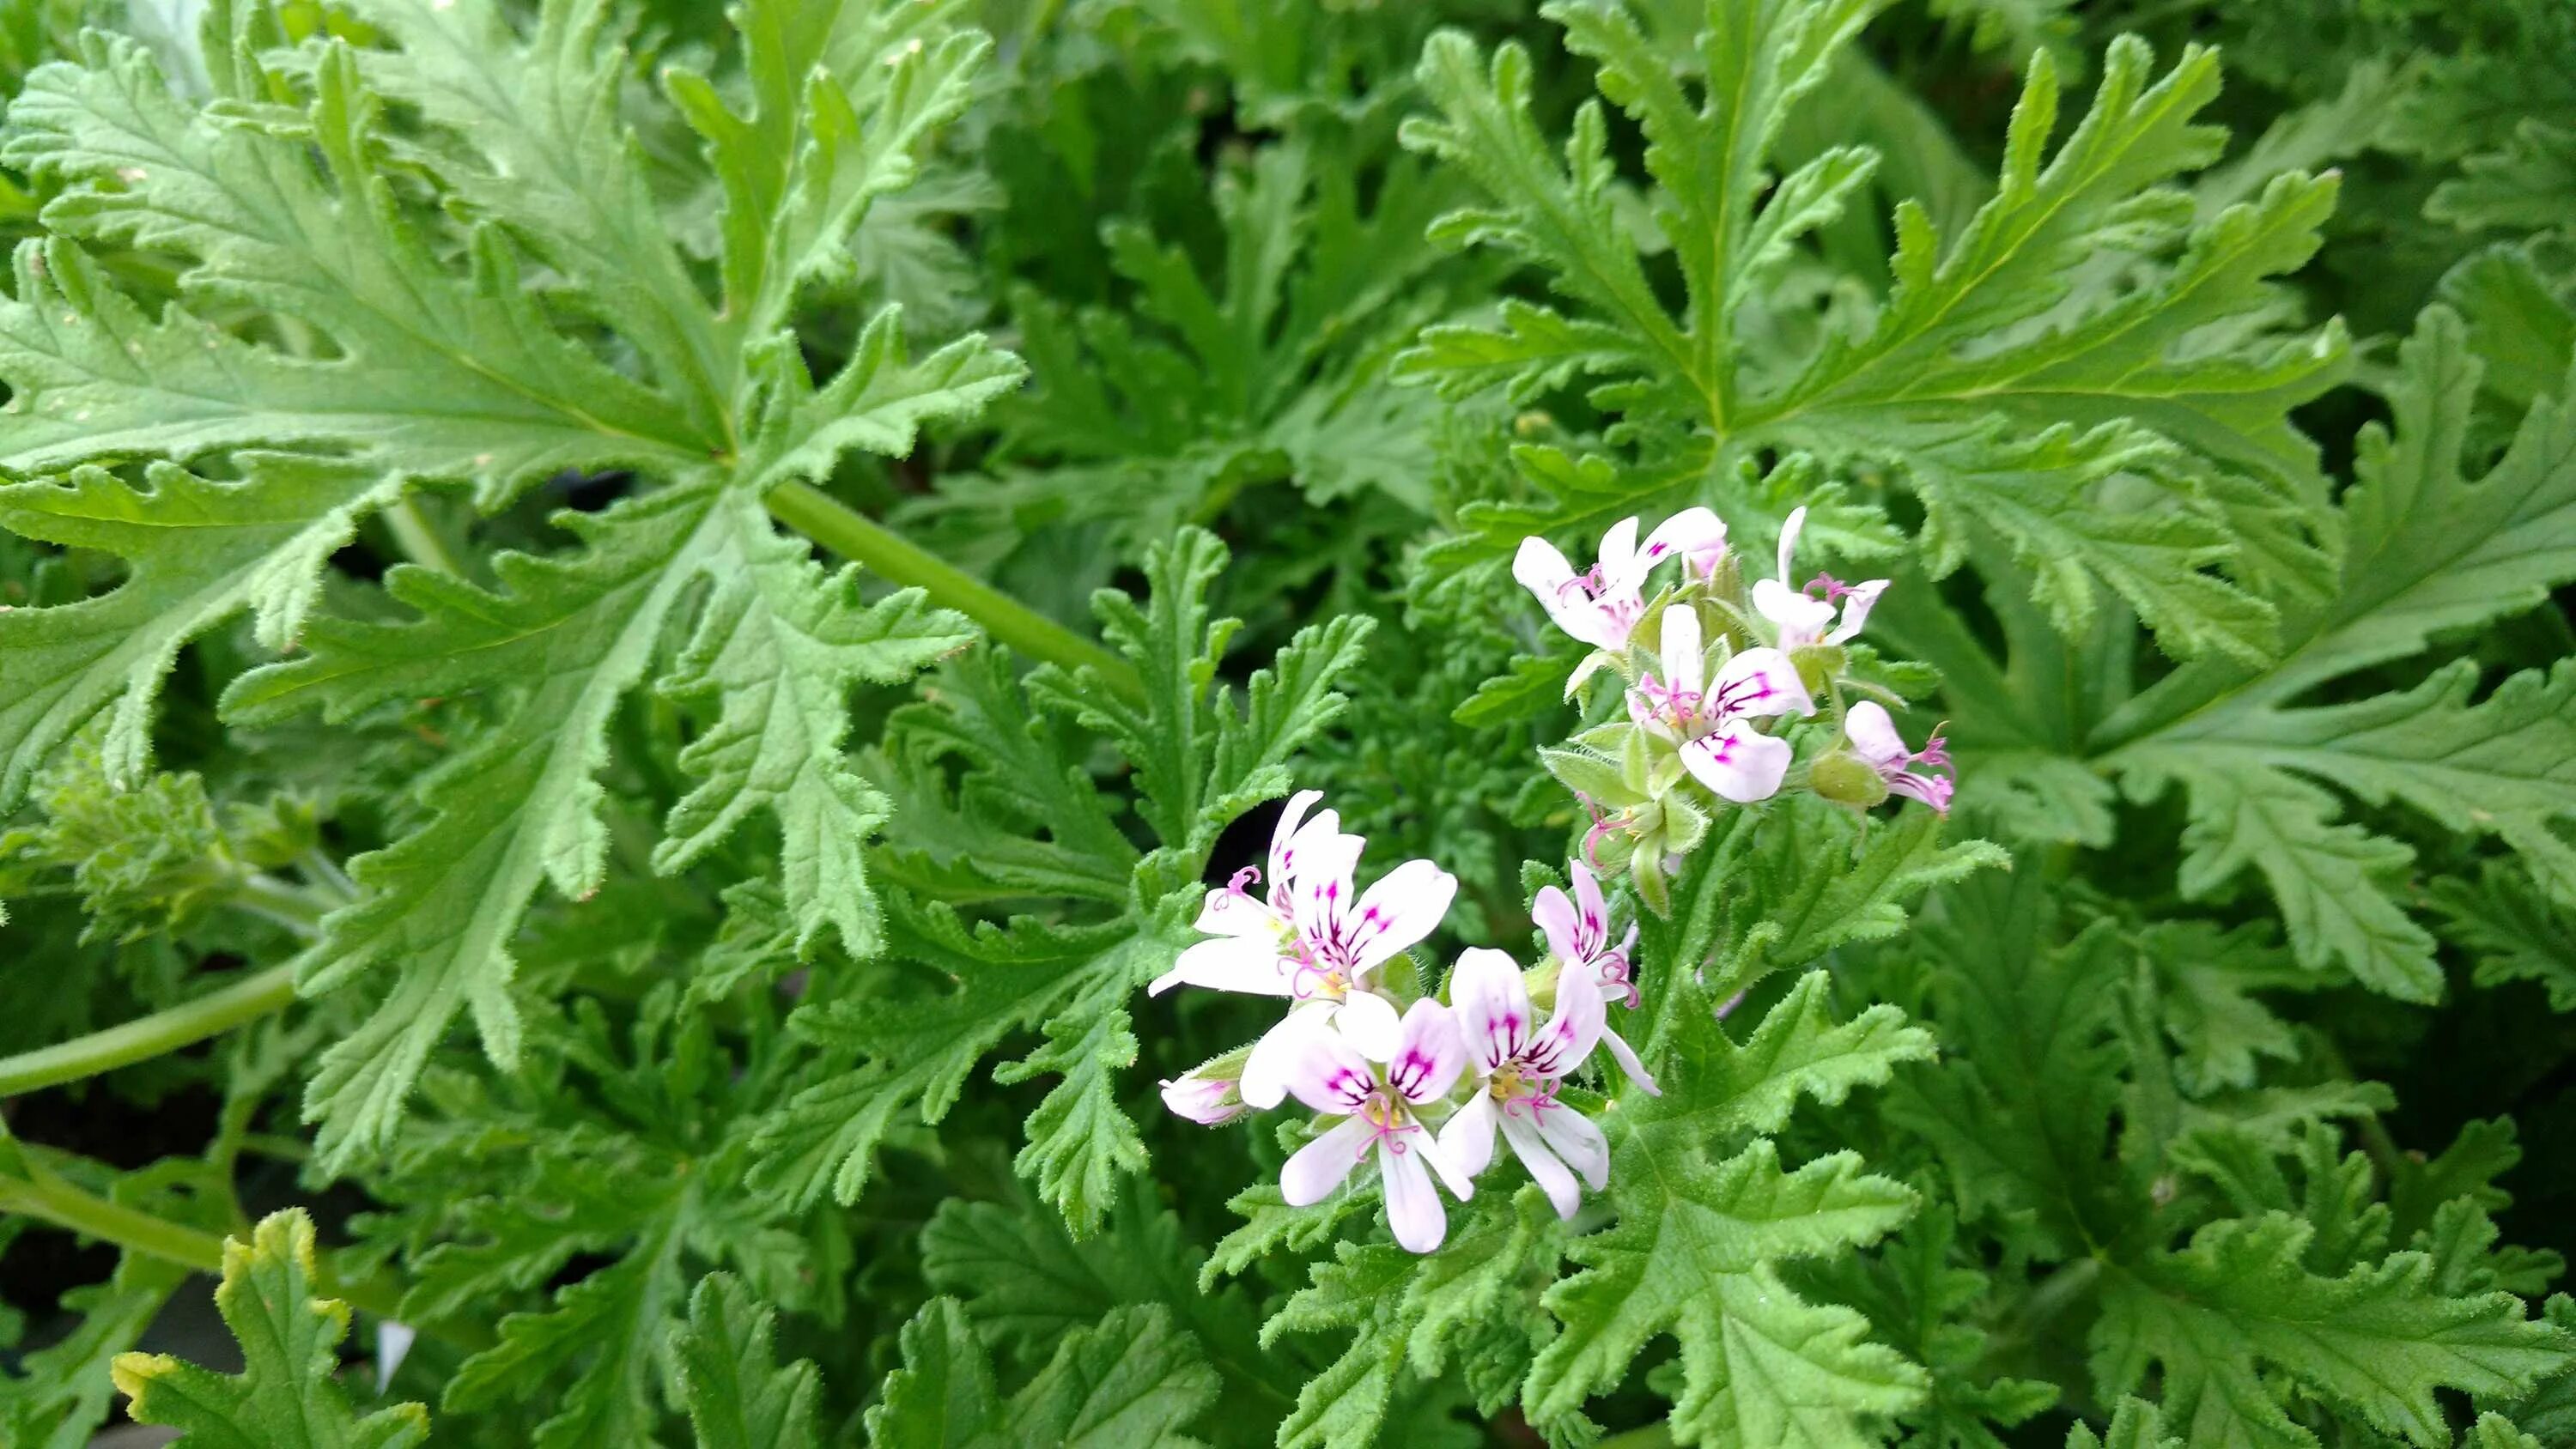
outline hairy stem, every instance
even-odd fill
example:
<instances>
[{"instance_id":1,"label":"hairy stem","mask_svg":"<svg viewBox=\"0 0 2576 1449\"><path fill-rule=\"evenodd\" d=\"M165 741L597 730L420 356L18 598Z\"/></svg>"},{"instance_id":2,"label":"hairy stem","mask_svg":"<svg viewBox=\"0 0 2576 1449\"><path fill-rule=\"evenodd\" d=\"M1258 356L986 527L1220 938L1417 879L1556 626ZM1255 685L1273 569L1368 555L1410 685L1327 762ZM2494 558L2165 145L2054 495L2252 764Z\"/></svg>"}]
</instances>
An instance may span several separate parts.
<instances>
[{"instance_id":1,"label":"hairy stem","mask_svg":"<svg viewBox=\"0 0 2576 1449\"><path fill-rule=\"evenodd\" d=\"M1143 695L1142 678L1128 661L975 579L807 483L791 481L770 492L766 501L770 514L789 527L896 585L922 588L932 602L968 615L993 638L1030 658L1070 668L1093 668L1109 686L1134 698Z\"/></svg>"},{"instance_id":2,"label":"hairy stem","mask_svg":"<svg viewBox=\"0 0 2576 1449\"><path fill-rule=\"evenodd\" d=\"M290 963L251 975L218 990L175 1007L44 1048L0 1059L0 1098L78 1080L172 1052L285 1008L294 998L294 966Z\"/></svg>"},{"instance_id":3,"label":"hairy stem","mask_svg":"<svg viewBox=\"0 0 2576 1449\"><path fill-rule=\"evenodd\" d=\"M26 1177L0 1180L0 1211L25 1215L72 1232L203 1273L216 1274L222 1270L224 1240L216 1235L98 1197L47 1171L39 1170ZM396 1319L405 1286L382 1272L356 1277L343 1276L326 1256L316 1265L323 1292L379 1319ZM443 1324L422 1329L468 1349L488 1347L494 1340L489 1330L477 1324Z\"/></svg>"}]
</instances>

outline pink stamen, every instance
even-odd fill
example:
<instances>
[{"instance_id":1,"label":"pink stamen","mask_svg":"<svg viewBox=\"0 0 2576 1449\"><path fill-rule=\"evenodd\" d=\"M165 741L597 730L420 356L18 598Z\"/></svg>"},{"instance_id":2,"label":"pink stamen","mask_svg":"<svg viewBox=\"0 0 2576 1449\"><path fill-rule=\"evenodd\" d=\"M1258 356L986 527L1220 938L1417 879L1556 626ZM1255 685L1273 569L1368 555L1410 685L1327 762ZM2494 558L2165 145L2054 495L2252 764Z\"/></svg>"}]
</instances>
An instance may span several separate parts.
<instances>
[{"instance_id":1,"label":"pink stamen","mask_svg":"<svg viewBox=\"0 0 2576 1449\"><path fill-rule=\"evenodd\" d=\"M1600 971L1601 983L1605 988L1616 988L1624 994L1626 1008L1635 1009L1641 1003L1641 994L1633 979L1633 966L1622 951L1612 950L1595 959Z\"/></svg>"},{"instance_id":2,"label":"pink stamen","mask_svg":"<svg viewBox=\"0 0 2576 1449\"><path fill-rule=\"evenodd\" d=\"M1372 1129L1369 1138L1361 1144L1355 1157L1363 1161L1372 1148L1383 1144L1391 1154L1402 1155L1410 1148L1405 1135L1423 1130L1420 1125L1405 1118L1401 1108L1389 1100L1384 1090L1371 1093L1357 1114Z\"/></svg>"},{"instance_id":3,"label":"pink stamen","mask_svg":"<svg viewBox=\"0 0 2576 1449\"><path fill-rule=\"evenodd\" d=\"M1856 592L1852 587L1841 583L1827 574L1820 573L1817 577L1806 584L1801 591L1812 594L1821 586L1824 600L1829 603L1837 602L1847 595Z\"/></svg>"},{"instance_id":4,"label":"pink stamen","mask_svg":"<svg viewBox=\"0 0 2576 1449\"><path fill-rule=\"evenodd\" d=\"M1247 894L1246 886L1259 884L1261 877L1259 867L1248 865L1235 872L1228 882L1227 888L1233 895L1242 896Z\"/></svg>"},{"instance_id":5,"label":"pink stamen","mask_svg":"<svg viewBox=\"0 0 2576 1449\"><path fill-rule=\"evenodd\" d=\"M1553 1078L1541 1081L1531 1095L1506 1098L1501 1108L1506 1116L1520 1116L1520 1109L1527 1109L1527 1114L1535 1123L1548 1109L1562 1109L1565 1105L1555 1099L1560 1083Z\"/></svg>"}]
</instances>

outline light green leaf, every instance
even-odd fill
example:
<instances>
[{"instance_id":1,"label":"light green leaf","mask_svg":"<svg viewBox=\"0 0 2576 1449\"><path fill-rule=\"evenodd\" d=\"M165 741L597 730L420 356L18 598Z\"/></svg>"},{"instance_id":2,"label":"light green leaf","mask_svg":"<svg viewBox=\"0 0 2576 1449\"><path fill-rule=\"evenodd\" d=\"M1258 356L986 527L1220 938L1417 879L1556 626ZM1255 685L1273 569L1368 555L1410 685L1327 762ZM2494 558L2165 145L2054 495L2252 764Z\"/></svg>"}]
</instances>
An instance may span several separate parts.
<instances>
[{"instance_id":1,"label":"light green leaf","mask_svg":"<svg viewBox=\"0 0 2576 1449\"><path fill-rule=\"evenodd\" d=\"M903 1367L889 1375L881 1402L866 1413L870 1442L877 1449L1008 1449L1039 1443L1074 1449L1125 1449L1129 1446L1185 1446L1194 1442L1180 1432L1215 1399L1216 1376L1198 1360L1193 1343L1157 1308L1114 1309L1092 1327L1068 1334L1035 1380L1006 1400L957 1300L936 1297L903 1328Z\"/></svg>"},{"instance_id":2,"label":"light green leaf","mask_svg":"<svg viewBox=\"0 0 2576 1449\"><path fill-rule=\"evenodd\" d=\"M2452 1388L2485 1398L2515 1395L2567 1364L2576 1347L2560 1329L2525 1319L2522 1304L2509 1294L2443 1297L2428 1282L2432 1262L2419 1253L2400 1253L2341 1278L2320 1277L2300 1265L2313 1230L2295 1217L2275 1213L2255 1220L2219 1222L2200 1231L2187 1248L2113 1275L2105 1289L2104 1316L2092 1335L2094 1373L2104 1392L2132 1391L2155 1365L2161 1372L2163 1410L2194 1446L2313 1446L2319 1441L2288 1419L2264 1375L2266 1369L2416 1445L2445 1446L2450 1433L2433 1391Z\"/></svg>"},{"instance_id":3,"label":"light green leaf","mask_svg":"<svg viewBox=\"0 0 2576 1449\"><path fill-rule=\"evenodd\" d=\"M717 583L686 649L659 687L675 697L715 697L722 711L716 724L682 751L679 763L702 782L673 807L653 864L667 874L684 869L725 839L750 813L766 809L782 830L781 865L786 904L795 918L798 951L804 953L827 924L853 958L872 956L881 942L878 914L859 851L889 810L886 800L842 760L850 688L856 683L896 684L973 641L972 625L959 614L926 606L919 590L903 590L871 606L860 601L863 576L853 567L827 576L802 545L777 534L751 496L737 493L719 505L718 525L727 530L708 566Z\"/></svg>"},{"instance_id":4,"label":"light green leaf","mask_svg":"<svg viewBox=\"0 0 2576 1449\"><path fill-rule=\"evenodd\" d=\"M349 1306L318 1295L312 1221L299 1209L264 1218L247 1242L228 1237L216 1306L243 1350L244 1370L239 1376L215 1373L166 1355L126 1353L114 1361L115 1386L130 1397L136 1421L178 1428L187 1449L403 1449L428 1442L429 1417L418 1403L398 1404L359 1418L336 1380L339 1344L349 1331Z\"/></svg>"},{"instance_id":5,"label":"light green leaf","mask_svg":"<svg viewBox=\"0 0 2576 1449\"><path fill-rule=\"evenodd\" d=\"M682 1395L700 1449L818 1449L823 1442L814 1422L818 1378L813 1364L803 1360L781 1368L775 1361L771 1338L775 1315L757 1301L737 1277L712 1273L692 1292L687 1323L674 1331L673 1349Z\"/></svg>"}]
</instances>

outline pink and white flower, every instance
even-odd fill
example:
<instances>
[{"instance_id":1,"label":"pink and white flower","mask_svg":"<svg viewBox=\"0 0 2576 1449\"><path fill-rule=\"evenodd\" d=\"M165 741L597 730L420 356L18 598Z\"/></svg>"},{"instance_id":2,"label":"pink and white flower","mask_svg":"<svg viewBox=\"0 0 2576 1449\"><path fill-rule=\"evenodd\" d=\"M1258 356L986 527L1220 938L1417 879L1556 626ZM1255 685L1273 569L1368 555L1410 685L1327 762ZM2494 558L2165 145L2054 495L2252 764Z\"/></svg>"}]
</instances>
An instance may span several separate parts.
<instances>
[{"instance_id":1,"label":"pink and white flower","mask_svg":"<svg viewBox=\"0 0 2576 1449\"><path fill-rule=\"evenodd\" d=\"M1305 819L1321 792L1305 791L1292 798L1273 835L1267 899L1255 898L1244 887L1260 875L1249 867L1227 886L1210 891L1195 927L1213 937L1185 949L1172 968L1148 987L1153 995L1182 984L1291 999L1297 1005L1254 1048L1239 1083L1242 1100L1258 1108L1275 1107L1285 1096L1286 1031L1309 1016L1332 1024L1372 1059L1388 1060L1396 1049L1398 1018L1394 1005L1369 988L1366 977L1385 961L1427 936L1444 917L1457 889L1456 879L1425 858L1403 863L1361 894L1352 879L1365 841L1340 831L1337 814L1327 809Z\"/></svg>"},{"instance_id":2,"label":"pink and white flower","mask_svg":"<svg viewBox=\"0 0 2576 1449\"><path fill-rule=\"evenodd\" d=\"M1793 552L1808 512L1803 506L1793 511L1782 528L1778 551L1778 578L1755 581L1750 596L1755 609L1776 626L1778 648L1788 651L1817 644L1839 645L1858 635L1880 594L1890 585L1885 578L1848 586L1822 573L1801 588L1791 585Z\"/></svg>"},{"instance_id":3,"label":"pink and white flower","mask_svg":"<svg viewBox=\"0 0 2576 1449\"><path fill-rule=\"evenodd\" d=\"M1638 929L1633 922L1617 946L1610 945L1607 902L1594 873L1579 860L1570 864L1574 898L1553 885L1542 888L1533 900L1532 914L1565 973L1580 973L1592 977L1603 992L1618 991L1627 1007L1636 1007L1639 997L1633 982L1633 966L1629 953L1637 939ZM1661 1093L1628 1043L1605 1024L1601 1040L1625 1074L1651 1096Z\"/></svg>"},{"instance_id":4,"label":"pink and white flower","mask_svg":"<svg viewBox=\"0 0 2576 1449\"><path fill-rule=\"evenodd\" d=\"M1854 754L1877 770L1889 793L1915 799L1946 815L1955 789L1945 738L1936 730L1920 752L1908 749L1886 709L1873 701L1863 700L1852 704L1845 718L1845 732Z\"/></svg>"},{"instance_id":5,"label":"pink and white flower","mask_svg":"<svg viewBox=\"0 0 2576 1449\"><path fill-rule=\"evenodd\" d=\"M1541 537L1525 537L1514 562L1514 578L1538 598L1554 622L1570 636L1604 651L1622 652L1646 607L1642 588L1653 567L1668 557L1682 556L1687 569L1705 576L1713 574L1727 553L1725 524L1705 507L1694 507L1666 519L1639 548L1636 539L1639 521L1634 515L1613 525L1602 539L1598 560L1590 571L1577 575L1564 555Z\"/></svg>"},{"instance_id":6,"label":"pink and white flower","mask_svg":"<svg viewBox=\"0 0 2576 1449\"><path fill-rule=\"evenodd\" d=\"M1646 675L1627 697L1632 720L1677 745L1686 770L1716 795L1737 803L1754 803L1778 792L1794 753L1786 740L1763 734L1752 721L1788 714L1812 715L1815 705L1788 656L1773 648L1750 648L1731 657L1704 689L1703 633L1695 610L1676 606L1664 610L1660 655L1664 676Z\"/></svg>"},{"instance_id":7,"label":"pink and white flower","mask_svg":"<svg viewBox=\"0 0 2576 1449\"><path fill-rule=\"evenodd\" d=\"M1497 1129L1563 1217L1572 1218L1580 1204L1577 1177L1597 1192L1605 1185L1609 1161L1608 1145L1598 1126L1556 1097L1562 1082L1587 1057L1604 1033L1606 1010L1598 983L1590 972L1568 968L1559 973L1554 1009L1548 1021L1539 1024L1518 964L1501 951L1475 947L1461 954L1448 988L1480 1090L1443 1126L1439 1144L1457 1170L1472 1177L1492 1161Z\"/></svg>"},{"instance_id":8,"label":"pink and white flower","mask_svg":"<svg viewBox=\"0 0 2576 1449\"><path fill-rule=\"evenodd\" d=\"M1456 1168L1418 1117L1418 1109L1447 1097L1469 1060L1454 1014L1435 1000L1416 1001L1402 1019L1397 1047L1382 1069L1360 1055L1340 1033L1309 1026L1294 1030L1283 1078L1297 1099L1318 1113L1343 1119L1292 1154L1281 1172L1282 1195L1290 1206L1307 1206L1328 1197L1372 1151L1379 1170L1388 1222L1398 1243L1414 1253L1428 1253L1445 1239L1446 1217L1430 1178L1435 1171L1453 1196L1463 1201L1472 1197L1471 1175Z\"/></svg>"}]
</instances>

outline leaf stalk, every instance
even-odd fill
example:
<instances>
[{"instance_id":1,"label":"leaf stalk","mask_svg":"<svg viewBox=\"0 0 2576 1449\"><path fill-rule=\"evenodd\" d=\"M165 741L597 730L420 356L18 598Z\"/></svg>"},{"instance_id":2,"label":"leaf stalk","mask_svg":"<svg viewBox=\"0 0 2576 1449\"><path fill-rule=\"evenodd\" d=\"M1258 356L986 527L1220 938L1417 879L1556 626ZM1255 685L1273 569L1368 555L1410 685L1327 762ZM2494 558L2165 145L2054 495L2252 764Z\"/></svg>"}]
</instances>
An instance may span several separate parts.
<instances>
[{"instance_id":1,"label":"leaf stalk","mask_svg":"<svg viewBox=\"0 0 2576 1449\"><path fill-rule=\"evenodd\" d=\"M1091 668L1114 690L1137 700L1144 696L1143 678L1128 661L967 574L809 484L800 481L783 484L766 495L767 509L778 521L896 585L921 588L934 603L965 613L991 637L1032 659L1074 669Z\"/></svg>"}]
</instances>

